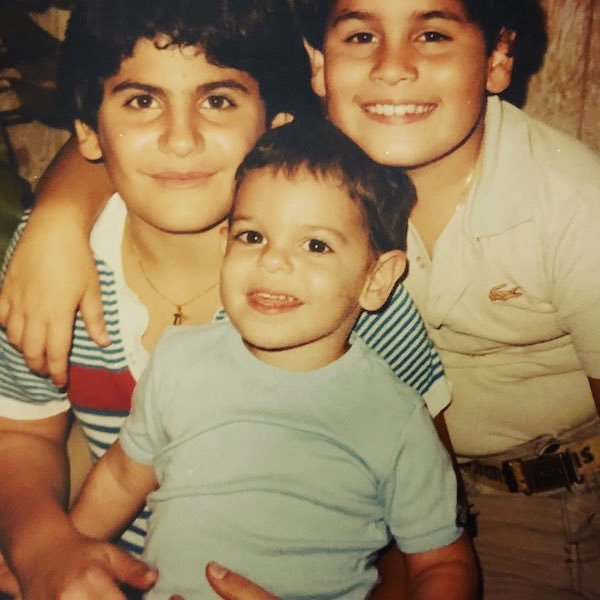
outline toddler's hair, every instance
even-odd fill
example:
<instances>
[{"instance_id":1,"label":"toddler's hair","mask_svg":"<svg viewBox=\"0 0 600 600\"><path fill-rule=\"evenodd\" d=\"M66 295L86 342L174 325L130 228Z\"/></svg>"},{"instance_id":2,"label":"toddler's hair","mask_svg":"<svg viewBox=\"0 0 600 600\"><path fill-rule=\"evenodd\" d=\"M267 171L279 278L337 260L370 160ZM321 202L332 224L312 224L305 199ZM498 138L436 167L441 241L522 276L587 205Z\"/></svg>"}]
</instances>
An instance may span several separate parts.
<instances>
[{"instance_id":1,"label":"toddler's hair","mask_svg":"<svg viewBox=\"0 0 600 600\"><path fill-rule=\"evenodd\" d=\"M379 164L366 155L354 142L323 118L297 119L290 124L272 129L263 135L239 167L236 176L236 189L251 170L270 169L291 179L299 172L306 172L318 179L330 181L342 186L352 200L358 203L363 214L373 250L380 253L395 249L406 250L406 240L409 215L416 200L416 194L413 184L402 169Z\"/></svg>"}]
</instances>

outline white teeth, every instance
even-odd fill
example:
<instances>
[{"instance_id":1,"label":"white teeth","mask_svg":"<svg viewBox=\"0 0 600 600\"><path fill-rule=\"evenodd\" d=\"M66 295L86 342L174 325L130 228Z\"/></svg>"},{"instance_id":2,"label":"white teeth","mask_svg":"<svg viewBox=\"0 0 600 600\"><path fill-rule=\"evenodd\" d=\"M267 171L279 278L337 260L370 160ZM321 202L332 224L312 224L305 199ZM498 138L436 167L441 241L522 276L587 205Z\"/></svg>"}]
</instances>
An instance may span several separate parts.
<instances>
[{"instance_id":1,"label":"white teeth","mask_svg":"<svg viewBox=\"0 0 600 600\"><path fill-rule=\"evenodd\" d=\"M289 296L285 295L280 295L272 294L265 292L257 292L255 295L259 297L264 298L269 300L282 301L280 302L287 301L291 299L293 299Z\"/></svg>"},{"instance_id":2,"label":"white teeth","mask_svg":"<svg viewBox=\"0 0 600 600\"><path fill-rule=\"evenodd\" d=\"M430 112L434 109L434 105L410 104L395 105L393 104L370 104L365 106L366 111L372 114L387 116L394 116L417 115L424 114Z\"/></svg>"}]
</instances>

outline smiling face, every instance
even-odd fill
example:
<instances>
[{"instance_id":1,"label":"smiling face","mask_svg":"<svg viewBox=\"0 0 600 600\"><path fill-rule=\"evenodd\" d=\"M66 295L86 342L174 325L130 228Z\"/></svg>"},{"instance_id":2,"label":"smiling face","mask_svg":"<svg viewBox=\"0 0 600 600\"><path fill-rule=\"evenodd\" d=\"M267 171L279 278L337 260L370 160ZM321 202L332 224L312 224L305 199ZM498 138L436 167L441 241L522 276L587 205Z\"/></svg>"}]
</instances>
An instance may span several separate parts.
<instances>
[{"instance_id":1,"label":"smiling face","mask_svg":"<svg viewBox=\"0 0 600 600\"><path fill-rule=\"evenodd\" d=\"M271 363L275 351L286 351L286 367L315 368L331 362L345 351L348 337L360 310L361 295L376 259L369 245L368 234L359 206L348 197L344 189L333 181L319 180L301 169L293 178L267 168L249 172L243 180L235 200L221 276L221 296L225 310L253 353Z\"/></svg>"},{"instance_id":2,"label":"smiling face","mask_svg":"<svg viewBox=\"0 0 600 600\"><path fill-rule=\"evenodd\" d=\"M325 97L329 118L375 160L381 163L412 168L423 166L455 153L477 154L483 131L482 115L487 90L496 94L509 84L510 72L505 53L498 50L488 57L482 31L469 21L460 0L338 0L334 6L322 53L315 52L313 58L315 92Z\"/></svg>"},{"instance_id":3,"label":"smiling face","mask_svg":"<svg viewBox=\"0 0 600 600\"><path fill-rule=\"evenodd\" d=\"M174 233L203 231L224 220L230 208L235 170L265 128L265 111L256 81L244 72L216 66L207 62L203 54L194 48L169 47L159 50L151 40L141 40L136 45L132 56L124 60L118 73L105 82L103 99L99 113L97 133L80 123L77 127L82 153L89 159L103 158L115 187L126 203L132 224L147 226Z\"/></svg>"}]
</instances>

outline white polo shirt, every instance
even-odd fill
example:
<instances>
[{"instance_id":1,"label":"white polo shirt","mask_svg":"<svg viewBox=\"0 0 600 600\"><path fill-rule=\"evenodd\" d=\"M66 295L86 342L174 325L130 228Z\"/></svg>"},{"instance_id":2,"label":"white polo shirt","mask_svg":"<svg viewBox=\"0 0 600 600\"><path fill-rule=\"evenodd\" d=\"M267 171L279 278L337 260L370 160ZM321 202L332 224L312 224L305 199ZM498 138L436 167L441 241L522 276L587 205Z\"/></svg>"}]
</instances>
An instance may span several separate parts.
<instances>
[{"instance_id":1,"label":"white polo shirt","mask_svg":"<svg viewBox=\"0 0 600 600\"><path fill-rule=\"evenodd\" d=\"M412 225L409 229L408 250L411 271L406 284L424 318L453 387L453 400L445 415L458 457L472 457L498 452L546 434L559 435L597 415L587 378L600 378L600 157L576 141L534 120L516 108L493 97L488 102L480 175L465 205L454 216L436 243L432 262Z\"/></svg>"}]
</instances>

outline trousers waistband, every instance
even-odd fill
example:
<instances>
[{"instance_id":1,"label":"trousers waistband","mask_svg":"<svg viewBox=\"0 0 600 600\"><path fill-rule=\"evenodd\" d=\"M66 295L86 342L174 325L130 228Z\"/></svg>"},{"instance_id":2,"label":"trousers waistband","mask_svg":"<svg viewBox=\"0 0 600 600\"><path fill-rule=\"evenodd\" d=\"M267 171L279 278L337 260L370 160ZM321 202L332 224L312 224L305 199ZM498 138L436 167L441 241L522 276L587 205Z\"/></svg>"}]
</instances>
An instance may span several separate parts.
<instances>
[{"instance_id":1,"label":"trousers waistband","mask_svg":"<svg viewBox=\"0 0 600 600\"><path fill-rule=\"evenodd\" d=\"M548 444L542 453L538 455L531 454L507 458L501 457L487 457L470 461L459 465L475 480L495 489L516 493L531 494L569 488L573 485L583 483L585 476L600 469L600 434L563 444L557 442Z\"/></svg>"}]
</instances>

